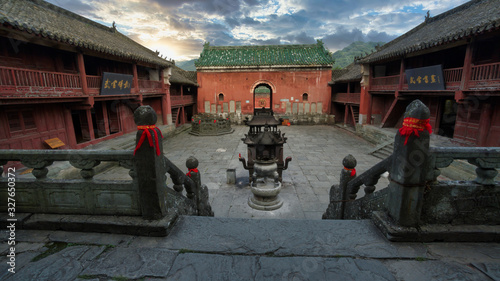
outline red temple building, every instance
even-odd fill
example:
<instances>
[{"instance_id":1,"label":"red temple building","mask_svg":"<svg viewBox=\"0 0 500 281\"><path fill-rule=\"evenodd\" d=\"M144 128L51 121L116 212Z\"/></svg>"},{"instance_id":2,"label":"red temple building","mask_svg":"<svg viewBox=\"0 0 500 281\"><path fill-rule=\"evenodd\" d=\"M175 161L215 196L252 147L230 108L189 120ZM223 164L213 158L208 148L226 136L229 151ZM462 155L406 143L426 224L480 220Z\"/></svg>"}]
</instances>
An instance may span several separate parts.
<instances>
[{"instance_id":1,"label":"red temple building","mask_svg":"<svg viewBox=\"0 0 500 281\"><path fill-rule=\"evenodd\" d=\"M434 17L427 16L424 22L401 36L383 46L378 51L357 60L361 67L362 78L360 92L345 95L360 95L359 110L359 124L372 124L384 127L400 127L405 108L412 100L419 98L431 109L430 123L435 134L450 137L466 145L477 146L500 146L500 6L498 0L474 0Z\"/></svg>"},{"instance_id":2,"label":"red temple building","mask_svg":"<svg viewBox=\"0 0 500 281\"><path fill-rule=\"evenodd\" d=\"M0 149L45 149L49 147L44 141L58 137L64 145L62 148L80 148L136 130L132 112L138 105L151 105L159 116L158 125L167 125L172 113L171 107L180 108L193 104L193 98L181 93L182 98L171 103L169 79L174 62L162 58L156 53L135 42L117 31L115 27L107 27L61 8L40 0L3 1L0 19ZM176 91L186 83L177 78Z\"/></svg>"},{"instance_id":3,"label":"red temple building","mask_svg":"<svg viewBox=\"0 0 500 281\"><path fill-rule=\"evenodd\" d=\"M328 83L331 79L333 60L330 54L319 40L317 44L301 45L230 46L212 46L205 44L199 59L195 64L197 69L197 81L199 85L197 100L198 112L228 114L231 118L236 117L240 119L242 115L252 115L256 108L272 109L277 116L295 116L328 115L330 108L331 93Z\"/></svg>"}]
</instances>

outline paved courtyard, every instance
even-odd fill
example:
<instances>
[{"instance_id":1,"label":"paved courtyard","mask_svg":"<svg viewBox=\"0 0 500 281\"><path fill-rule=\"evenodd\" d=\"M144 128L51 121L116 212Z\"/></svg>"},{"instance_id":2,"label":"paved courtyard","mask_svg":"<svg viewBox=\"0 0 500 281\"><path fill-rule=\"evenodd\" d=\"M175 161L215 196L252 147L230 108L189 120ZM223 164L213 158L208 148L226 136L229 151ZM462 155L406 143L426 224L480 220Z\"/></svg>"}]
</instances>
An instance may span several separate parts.
<instances>
[{"instance_id":1,"label":"paved courtyard","mask_svg":"<svg viewBox=\"0 0 500 281\"><path fill-rule=\"evenodd\" d=\"M16 230L16 274L9 273L9 263L0 263L0 280L195 280L461 280L500 280L500 245L496 243L395 243L387 241L369 220L319 220L328 206L328 193L331 185L337 183L343 157L350 153L358 159L357 170L359 174L381 160L366 154L373 146L349 132L333 126L294 126L281 128L289 139L284 148L286 156L294 157L288 170L283 173L284 188L281 193L284 203L283 208L268 212L253 210L246 203L251 194L248 184L248 172L242 168L237 155L246 156L246 148L241 140L248 127L238 126L233 134L217 137L196 137L184 132L165 139L164 146L167 157L185 171L185 160L193 154L199 159L202 182L208 185L215 217L181 217L167 237L141 237L131 235L41 230ZM132 149L134 133L95 146L90 149ZM128 177L128 170L103 164L96 178L107 179L123 179ZM60 164L55 170L59 177L78 176L78 170ZM237 185L226 185L226 172L228 168L236 168ZM10 252L7 242L9 231L3 230L0 254L5 256ZM378 185L385 188L388 179L382 177ZM270 218L275 220L256 220L251 218Z\"/></svg>"},{"instance_id":2,"label":"paved courtyard","mask_svg":"<svg viewBox=\"0 0 500 281\"><path fill-rule=\"evenodd\" d=\"M375 146L350 132L335 126L318 125L316 126L280 126L279 128L288 139L284 147L284 157L291 156L293 160L289 163L289 168L283 172L283 188L280 195L284 203L280 209L273 211L261 211L252 209L247 202L251 194L248 179L248 171L243 169L242 163L238 161L239 154L247 159L247 149L242 140L249 129L245 126L233 126L235 133L219 136L195 136L188 134L189 130L165 139L163 144L166 156L182 170L186 170L185 161L190 156L195 156L199 161L199 167L202 177L202 183L208 185L211 204L216 217L245 218L320 219L329 202L329 189L334 184L338 184L340 172L343 168L342 159L350 153L356 158L358 163L356 168L358 175L381 160L367 153ZM120 168L110 169L95 177L97 179L117 179L129 177L127 170ZM227 184L227 168L236 168L236 184ZM112 141L102 145L99 148L112 148L121 141ZM386 187L388 183L387 178L381 177L377 188ZM357 196L363 196L365 191L361 188ZM171 186L170 178L167 183Z\"/></svg>"}]
</instances>

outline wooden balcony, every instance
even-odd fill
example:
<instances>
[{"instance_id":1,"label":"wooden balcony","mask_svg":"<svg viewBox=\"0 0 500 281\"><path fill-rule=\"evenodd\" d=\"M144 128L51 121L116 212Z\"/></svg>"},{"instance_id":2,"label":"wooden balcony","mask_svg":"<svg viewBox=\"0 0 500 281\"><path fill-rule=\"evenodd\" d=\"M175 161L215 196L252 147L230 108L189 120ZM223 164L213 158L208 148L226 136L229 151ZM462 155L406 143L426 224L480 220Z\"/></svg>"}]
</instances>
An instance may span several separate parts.
<instances>
[{"instance_id":1,"label":"wooden balcony","mask_svg":"<svg viewBox=\"0 0 500 281\"><path fill-rule=\"evenodd\" d=\"M32 95L53 95L58 97L67 96L82 95L83 93L79 74L69 74L65 73L51 72L5 67L0 67L0 84L1 96L10 96L17 97L22 96L24 97Z\"/></svg>"},{"instance_id":2,"label":"wooden balcony","mask_svg":"<svg viewBox=\"0 0 500 281\"><path fill-rule=\"evenodd\" d=\"M194 96L190 95L178 96L171 95L173 96L170 96L171 105L172 109L174 107L178 107L188 105L196 103L195 102Z\"/></svg>"},{"instance_id":3,"label":"wooden balcony","mask_svg":"<svg viewBox=\"0 0 500 281\"><path fill-rule=\"evenodd\" d=\"M139 84L139 89L140 93L150 94L155 93L163 93L162 88L162 83L161 81L145 80L138 80Z\"/></svg>"},{"instance_id":4,"label":"wooden balcony","mask_svg":"<svg viewBox=\"0 0 500 281\"><path fill-rule=\"evenodd\" d=\"M57 97L84 96L81 79L79 74L73 74L14 68L0 66L0 97ZM139 93L148 94L162 94L162 81L138 80L139 84ZM102 82L102 76L95 76L87 75L86 80L89 95L94 96L99 95ZM133 86L132 93L135 93Z\"/></svg>"},{"instance_id":5,"label":"wooden balcony","mask_svg":"<svg viewBox=\"0 0 500 281\"><path fill-rule=\"evenodd\" d=\"M500 61L499 63L495 63L479 65L471 67L471 77L469 83L469 89L476 90L480 90L484 89L487 90L496 89L500 88Z\"/></svg>"},{"instance_id":6,"label":"wooden balcony","mask_svg":"<svg viewBox=\"0 0 500 281\"><path fill-rule=\"evenodd\" d=\"M462 90L485 90L500 89L500 63L493 63L491 64L486 64L474 66L471 67L470 75L468 84L468 88ZM399 75L395 75L393 76L379 77L371 79L371 84L370 91L395 91L398 89L399 81ZM460 68L443 69L443 75L444 77L446 90L456 90L460 89L464 70L461 66ZM401 90L408 90L408 86L405 76L404 79L404 83Z\"/></svg>"},{"instance_id":7,"label":"wooden balcony","mask_svg":"<svg viewBox=\"0 0 500 281\"><path fill-rule=\"evenodd\" d=\"M332 97L332 102L342 103L347 104L359 104L360 102L360 93L334 93Z\"/></svg>"}]
</instances>

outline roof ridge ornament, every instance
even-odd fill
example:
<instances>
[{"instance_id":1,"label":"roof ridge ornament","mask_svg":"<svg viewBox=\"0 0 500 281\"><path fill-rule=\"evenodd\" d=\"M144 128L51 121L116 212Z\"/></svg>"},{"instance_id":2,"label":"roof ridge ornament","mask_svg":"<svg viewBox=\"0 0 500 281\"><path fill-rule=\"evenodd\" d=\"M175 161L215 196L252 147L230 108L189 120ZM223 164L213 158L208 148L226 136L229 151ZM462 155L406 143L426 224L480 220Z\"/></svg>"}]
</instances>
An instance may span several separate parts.
<instances>
[{"instance_id":1,"label":"roof ridge ornament","mask_svg":"<svg viewBox=\"0 0 500 281\"><path fill-rule=\"evenodd\" d=\"M426 14L424 22L428 23L427 22L429 21L430 17L430 10L428 10Z\"/></svg>"}]
</instances>

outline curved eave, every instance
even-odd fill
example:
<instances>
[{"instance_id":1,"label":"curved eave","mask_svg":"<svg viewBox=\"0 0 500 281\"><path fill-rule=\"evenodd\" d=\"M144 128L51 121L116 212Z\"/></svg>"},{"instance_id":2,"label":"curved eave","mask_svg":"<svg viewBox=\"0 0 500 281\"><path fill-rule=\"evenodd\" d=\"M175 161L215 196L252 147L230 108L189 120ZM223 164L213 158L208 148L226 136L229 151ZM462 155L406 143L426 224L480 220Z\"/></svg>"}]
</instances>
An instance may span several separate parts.
<instances>
[{"instance_id":1,"label":"curved eave","mask_svg":"<svg viewBox=\"0 0 500 281\"><path fill-rule=\"evenodd\" d=\"M464 30L457 33L453 34L434 40L430 42L424 42L410 46L381 55L377 56L376 52L372 54L365 58L359 59L358 58L357 63L370 63L402 57L406 56L412 53L452 43L457 41L464 40L485 32L489 32L495 30L500 29L500 19L488 23ZM370 56L376 56L376 57L370 59ZM385 46L388 48L391 46ZM384 52L382 50L378 52Z\"/></svg>"},{"instance_id":2,"label":"curved eave","mask_svg":"<svg viewBox=\"0 0 500 281\"><path fill-rule=\"evenodd\" d=\"M18 24L12 24L3 18L0 18L0 24L34 36L38 36L46 39L68 45L76 48L80 48L89 50L130 60L143 62L145 63L157 65L165 68L172 67L174 63L167 60L146 58L145 56L132 54L132 53L110 48L101 44L96 44L80 40L77 38L70 38L66 36L33 27L29 27L26 23L21 24L14 22Z\"/></svg>"}]
</instances>

